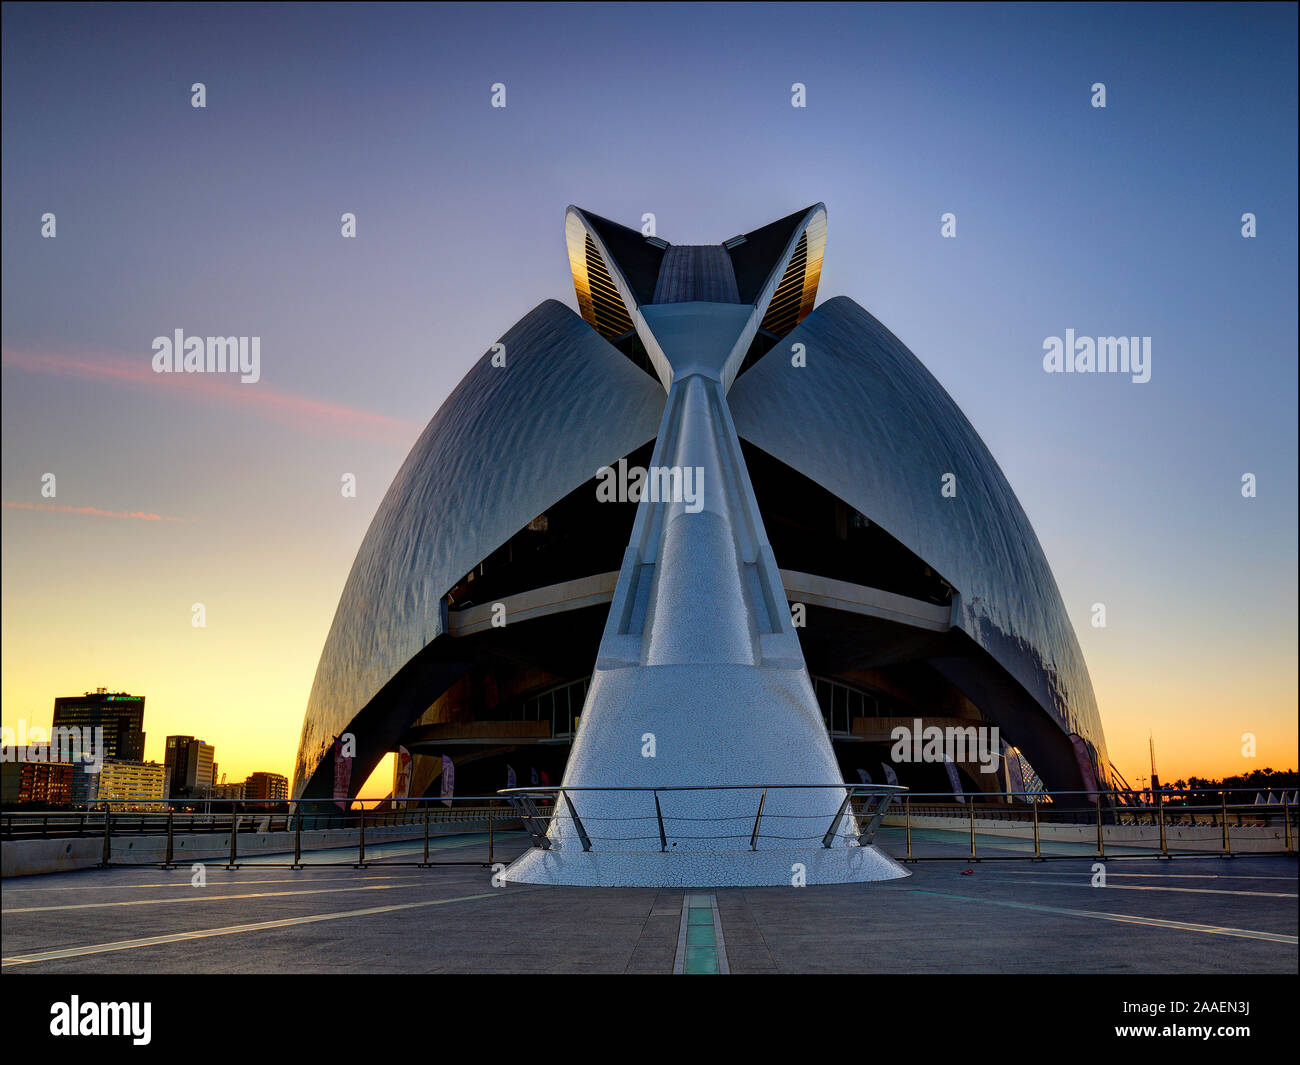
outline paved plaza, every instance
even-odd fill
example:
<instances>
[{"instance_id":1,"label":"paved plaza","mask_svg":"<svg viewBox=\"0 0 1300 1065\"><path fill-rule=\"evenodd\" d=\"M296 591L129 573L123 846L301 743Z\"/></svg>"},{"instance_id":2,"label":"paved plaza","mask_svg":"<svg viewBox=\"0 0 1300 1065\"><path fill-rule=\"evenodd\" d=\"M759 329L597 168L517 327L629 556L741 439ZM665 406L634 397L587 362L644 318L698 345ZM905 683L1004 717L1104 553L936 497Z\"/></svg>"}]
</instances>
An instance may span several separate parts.
<instances>
[{"instance_id":1,"label":"paved plaza","mask_svg":"<svg viewBox=\"0 0 1300 1065\"><path fill-rule=\"evenodd\" d=\"M126 867L6 880L3 886L3 964L5 973L396 973L469 972L660 973L714 971L733 973L1228 972L1294 973L1297 969L1297 862L1287 857L1151 859L1111 858L1105 862L1106 887L1093 887L1095 857L1065 857L1049 861L937 861L908 864L908 878L875 884L706 890L609 889L492 884L485 836L439 839L432 861L469 863L419 869L421 841L368 847L366 869L346 864L355 851L329 851L307 856L307 868L293 870L256 858L231 871L218 861L205 866L206 885L196 888L192 868ZM497 835L494 859L507 862L528 846L523 834ZM884 830L879 841L893 855L902 855L900 832Z\"/></svg>"}]
</instances>

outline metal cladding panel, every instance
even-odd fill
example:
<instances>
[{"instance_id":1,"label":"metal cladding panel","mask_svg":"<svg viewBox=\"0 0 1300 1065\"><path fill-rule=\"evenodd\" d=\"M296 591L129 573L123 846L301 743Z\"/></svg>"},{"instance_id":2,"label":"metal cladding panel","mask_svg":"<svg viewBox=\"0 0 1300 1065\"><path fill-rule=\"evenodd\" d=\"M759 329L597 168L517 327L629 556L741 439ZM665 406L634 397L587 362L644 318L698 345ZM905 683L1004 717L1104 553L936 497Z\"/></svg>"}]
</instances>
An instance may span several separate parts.
<instances>
[{"instance_id":1,"label":"metal cladding panel","mask_svg":"<svg viewBox=\"0 0 1300 1065\"><path fill-rule=\"evenodd\" d=\"M540 304L504 335L506 366L492 367L490 352L480 359L442 405L411 450L380 505L353 563L319 662L304 721L295 772L295 795L299 793L335 738L395 674L440 631L440 600L469 570L545 509L596 474L597 470L654 438L664 405L664 390L564 305L554 300Z\"/></svg>"},{"instance_id":2,"label":"metal cladding panel","mask_svg":"<svg viewBox=\"0 0 1300 1065\"><path fill-rule=\"evenodd\" d=\"M740 304L740 300L731 259L723 246L682 246L673 245L665 249L655 290L653 302L657 304L705 301Z\"/></svg>"},{"instance_id":3,"label":"metal cladding panel","mask_svg":"<svg viewBox=\"0 0 1300 1065\"><path fill-rule=\"evenodd\" d=\"M734 384L728 399L739 435L813 480L860 511L929 564L960 592L957 624L1011 674L1065 730L1085 736L1097 749L1100 765L1107 765L1102 727L1085 662L1041 546L1001 469L955 403L915 356L873 316L846 297L826 301ZM807 345L807 366L796 367L783 355L794 342ZM942 476L956 474L956 498L941 496Z\"/></svg>"}]
</instances>

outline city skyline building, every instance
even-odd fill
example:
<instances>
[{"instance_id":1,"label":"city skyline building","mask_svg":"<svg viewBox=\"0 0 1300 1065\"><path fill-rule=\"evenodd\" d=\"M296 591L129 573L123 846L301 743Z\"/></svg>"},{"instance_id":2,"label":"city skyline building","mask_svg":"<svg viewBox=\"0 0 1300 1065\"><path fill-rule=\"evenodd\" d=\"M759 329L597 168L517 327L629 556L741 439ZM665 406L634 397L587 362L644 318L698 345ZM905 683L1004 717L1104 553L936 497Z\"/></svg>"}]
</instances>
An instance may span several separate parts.
<instances>
[{"instance_id":1,"label":"city skyline building","mask_svg":"<svg viewBox=\"0 0 1300 1065\"><path fill-rule=\"evenodd\" d=\"M165 766L159 763L116 759L106 759L97 775L98 780L94 801L128 804L146 808L162 808L162 801L166 796Z\"/></svg>"},{"instance_id":2,"label":"city skyline building","mask_svg":"<svg viewBox=\"0 0 1300 1065\"><path fill-rule=\"evenodd\" d=\"M277 802L287 800L289 791L289 782L286 776L278 773L258 771L253 773L244 781L241 798L251 801L268 802Z\"/></svg>"},{"instance_id":3,"label":"city skyline building","mask_svg":"<svg viewBox=\"0 0 1300 1065\"><path fill-rule=\"evenodd\" d=\"M164 768L165 774L165 797L173 799L201 798L210 797L217 780L217 768L213 746L196 737L184 735L169 735L166 739Z\"/></svg>"},{"instance_id":4,"label":"city skyline building","mask_svg":"<svg viewBox=\"0 0 1300 1065\"><path fill-rule=\"evenodd\" d=\"M111 692L101 687L78 696L55 697L51 730L77 729L89 736L102 735L103 750L94 752L99 759L111 758L142 762L145 756L146 733L143 725L146 697L120 691ZM76 805L93 801L98 791L98 781L88 765L75 766L72 779L71 801Z\"/></svg>"}]
</instances>

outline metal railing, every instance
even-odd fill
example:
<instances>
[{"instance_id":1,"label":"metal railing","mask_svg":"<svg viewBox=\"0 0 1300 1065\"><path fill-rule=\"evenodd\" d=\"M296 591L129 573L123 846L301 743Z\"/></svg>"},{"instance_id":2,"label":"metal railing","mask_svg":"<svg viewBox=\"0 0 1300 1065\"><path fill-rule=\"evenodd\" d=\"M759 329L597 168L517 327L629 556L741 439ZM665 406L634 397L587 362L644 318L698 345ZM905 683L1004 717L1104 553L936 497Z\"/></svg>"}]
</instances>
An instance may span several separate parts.
<instances>
[{"instance_id":1,"label":"metal railing","mask_svg":"<svg viewBox=\"0 0 1300 1065\"><path fill-rule=\"evenodd\" d=\"M365 868L371 865L493 865L499 833L524 828L534 847L551 848L550 826L558 817L586 851L619 844L649 844L664 852L678 845L730 841L757 852L764 843L806 841L830 849L838 838L849 845L869 846L885 828L884 848L903 862L1295 855L1298 807L1286 796L1271 804L1253 801L1259 789L1172 789L1081 792L911 792L901 786L838 784L800 785L715 785L648 787L552 786L506 789L494 795L398 800L163 800L142 811L139 803L100 803L90 810L0 811L0 833L5 841L90 838L102 840L100 867L127 864L173 867L200 849L202 836L228 835L221 845L227 869L254 859L261 865L302 868L304 852L352 848L356 833L354 853L309 864ZM457 825L486 833L487 858L431 861L433 829ZM787 793L808 790L830 792L824 811L789 813ZM420 861L373 853L377 844L423 839ZM595 813L583 793L625 793L615 817ZM241 841L253 836L281 837L259 843L256 857ZM141 842L132 862L117 861ZM292 851L292 860L275 861L273 855ZM158 854L157 860L139 859L142 851ZM715 803L707 802L707 793L723 793Z\"/></svg>"},{"instance_id":2,"label":"metal railing","mask_svg":"<svg viewBox=\"0 0 1300 1065\"><path fill-rule=\"evenodd\" d=\"M870 846L892 800L907 789L898 786L839 783L834 784L633 786L550 786L504 789L498 793L510 799L536 848L551 849L550 827L556 819L567 820L584 851L600 850L594 844L657 843L662 853L682 842L747 841L749 850L758 851L760 841L814 841L829 849L838 837L851 845ZM704 813L709 804L697 801L688 805L689 812L664 813L664 798L688 793L697 800L704 793L741 793L753 794L752 811L739 812L736 802L725 804L733 813ZM768 810L768 795L809 790L831 792L825 812L793 813ZM615 804L620 816L593 813L590 804L584 820L575 801L593 793L615 793L622 798L645 797L641 802ZM645 826L639 835L609 835L603 825L615 825L636 833L638 824ZM798 832L800 827L789 822L803 822L812 834L792 835L771 831L771 825ZM535 798L553 796L552 811L548 817L538 808ZM706 824L734 830L698 833ZM596 835L587 828L588 824L603 826Z\"/></svg>"},{"instance_id":3,"label":"metal railing","mask_svg":"<svg viewBox=\"0 0 1300 1065\"><path fill-rule=\"evenodd\" d=\"M498 833L518 830L518 818L509 805L496 795L396 800L285 800L274 802L239 800L152 800L148 802L103 802L83 811L5 811L0 814L0 834L5 842L28 840L94 838L102 840L100 867L122 864L176 867L179 858L189 862L177 837L228 836L225 867L233 869L254 858L259 866L302 868L304 851L342 849L353 844L339 841L341 834L356 832L356 854L334 861L312 861L312 865L364 868L374 864L426 867L441 865L493 865ZM485 826L487 859L431 861L431 828L450 825ZM366 858L367 832L373 853L376 844L423 839L423 860L410 861L384 856ZM160 851L159 859L124 863L113 860L125 841L129 848L151 839ZM282 837L263 844L259 855L240 850L240 836ZM292 860L276 861L264 856L291 852ZM304 847L304 833L314 833ZM143 805L165 809L139 809Z\"/></svg>"},{"instance_id":4,"label":"metal railing","mask_svg":"<svg viewBox=\"0 0 1300 1065\"><path fill-rule=\"evenodd\" d=\"M898 858L907 862L958 860L1038 860L1092 858L1121 859L1295 855L1297 808L1287 797L1273 804L1254 802L1259 788L1211 789L1201 788L1050 792L908 793L889 828L903 828L905 853ZM927 850L960 847L963 853L916 853L913 830L925 830ZM1015 852L1013 844L1032 840L1032 851ZM1071 829L1086 829L1090 850L1080 852L1084 834ZM1054 854L1043 851L1044 841L1064 849ZM1267 846L1275 838L1280 845Z\"/></svg>"}]
</instances>

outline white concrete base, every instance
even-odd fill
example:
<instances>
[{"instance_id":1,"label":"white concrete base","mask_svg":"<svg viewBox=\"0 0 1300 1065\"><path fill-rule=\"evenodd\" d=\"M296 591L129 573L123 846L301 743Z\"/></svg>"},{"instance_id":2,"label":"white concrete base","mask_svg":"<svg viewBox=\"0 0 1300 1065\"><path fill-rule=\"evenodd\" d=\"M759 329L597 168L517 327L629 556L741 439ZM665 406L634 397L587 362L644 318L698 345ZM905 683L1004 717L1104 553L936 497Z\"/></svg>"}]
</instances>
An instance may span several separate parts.
<instances>
[{"instance_id":1,"label":"white concrete base","mask_svg":"<svg viewBox=\"0 0 1300 1065\"><path fill-rule=\"evenodd\" d=\"M724 887L795 886L801 875L806 885L870 882L910 876L910 872L875 847L842 846L831 848L808 845L758 850L631 851L585 852L571 848L532 849L513 863L502 876L508 882L536 884L611 887Z\"/></svg>"}]
</instances>

